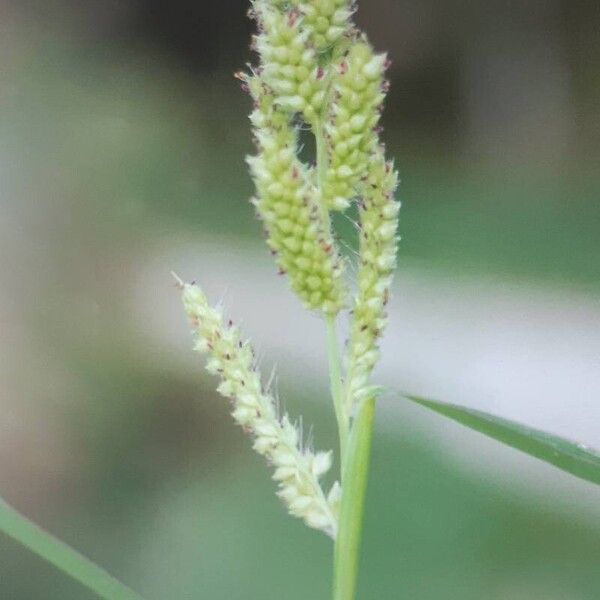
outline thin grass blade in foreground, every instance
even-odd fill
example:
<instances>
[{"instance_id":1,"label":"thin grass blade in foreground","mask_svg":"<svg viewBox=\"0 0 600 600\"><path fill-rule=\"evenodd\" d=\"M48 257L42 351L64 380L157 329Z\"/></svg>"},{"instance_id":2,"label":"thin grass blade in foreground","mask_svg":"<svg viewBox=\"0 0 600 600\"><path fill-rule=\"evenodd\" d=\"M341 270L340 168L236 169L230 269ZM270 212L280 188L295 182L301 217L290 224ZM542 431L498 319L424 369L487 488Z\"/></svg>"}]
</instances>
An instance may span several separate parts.
<instances>
[{"instance_id":1,"label":"thin grass blade in foreground","mask_svg":"<svg viewBox=\"0 0 600 600\"><path fill-rule=\"evenodd\" d=\"M118 581L102 568L98 566L75 550L45 531L7 504L4 500L0 499L0 530L86 587L105 600L142 600L141 596Z\"/></svg>"},{"instance_id":2,"label":"thin grass blade in foreground","mask_svg":"<svg viewBox=\"0 0 600 600\"><path fill-rule=\"evenodd\" d=\"M509 446L550 464L579 478L600 485L600 452L576 442L539 430L528 427L516 422L477 410L407 395L402 396L420 405Z\"/></svg>"}]
</instances>

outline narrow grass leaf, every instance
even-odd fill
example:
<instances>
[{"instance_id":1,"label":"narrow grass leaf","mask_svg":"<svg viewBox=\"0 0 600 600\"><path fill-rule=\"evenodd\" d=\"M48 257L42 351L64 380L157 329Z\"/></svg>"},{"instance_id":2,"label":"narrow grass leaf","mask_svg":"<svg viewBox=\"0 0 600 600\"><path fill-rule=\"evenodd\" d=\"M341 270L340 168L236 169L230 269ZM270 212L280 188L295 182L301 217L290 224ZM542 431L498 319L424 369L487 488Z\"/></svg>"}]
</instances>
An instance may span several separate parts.
<instances>
[{"instance_id":1,"label":"narrow grass leaf","mask_svg":"<svg viewBox=\"0 0 600 600\"><path fill-rule=\"evenodd\" d=\"M91 590L99 597L105 600L142 600L141 596L121 583L100 567L52 535L45 531L7 504L4 500L0 499L0 531L1 531Z\"/></svg>"},{"instance_id":2,"label":"narrow grass leaf","mask_svg":"<svg viewBox=\"0 0 600 600\"><path fill-rule=\"evenodd\" d=\"M600 452L584 445L546 432L528 427L516 422L477 410L408 395L402 396L422 406L509 446L548 463L577 477L600 485Z\"/></svg>"}]
</instances>

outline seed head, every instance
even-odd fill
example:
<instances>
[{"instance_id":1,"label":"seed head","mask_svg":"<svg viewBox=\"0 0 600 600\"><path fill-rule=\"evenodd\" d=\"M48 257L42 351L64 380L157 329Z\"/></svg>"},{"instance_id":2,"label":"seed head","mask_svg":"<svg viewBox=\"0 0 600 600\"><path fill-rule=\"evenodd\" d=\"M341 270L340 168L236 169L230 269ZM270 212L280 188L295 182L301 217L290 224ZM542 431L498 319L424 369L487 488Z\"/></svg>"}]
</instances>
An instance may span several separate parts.
<instances>
[{"instance_id":1,"label":"seed head","mask_svg":"<svg viewBox=\"0 0 600 600\"><path fill-rule=\"evenodd\" d=\"M248 85L255 102L255 108L250 118L254 128L258 151L257 155L247 158L256 188L256 195L253 202L267 232L267 243L274 252L281 272L287 273L291 286L307 307L325 314L336 314L344 306L344 287L342 282L343 262L334 249L334 241L319 209L319 192L315 185L312 169L303 164L298 158L298 130L292 125L290 115L276 105L276 96L260 75L248 76Z\"/></svg>"},{"instance_id":2,"label":"seed head","mask_svg":"<svg viewBox=\"0 0 600 600\"><path fill-rule=\"evenodd\" d=\"M378 358L378 340L384 328L397 243L398 204L393 197L398 178L379 141L379 116L388 85L384 79L387 57L375 53L365 37L358 33L352 21L355 0L253 0L249 16L257 21L258 31L252 40L252 47L258 54L258 64L247 73L235 74L255 103L250 116L257 152L247 159L256 189L253 203L266 231L267 243L277 261L279 273L288 277L292 288L308 308L332 318L346 305L346 288L342 280L344 266L331 225L331 211L345 209L356 199L360 224L359 260L347 358L343 416L352 415L355 404L374 391L368 381ZM251 347L232 322L224 319L220 308L210 306L199 287L178 282L195 337L195 350L208 355L206 370L221 379L217 391L231 400L234 420L253 437L253 448L274 467L273 477L279 484L278 494L292 514L303 519L309 525L335 538L341 494L337 481L326 494L319 480L331 468L331 452L314 452L303 445L299 428L280 412L274 399L262 385ZM316 164L307 164L300 159L299 128L311 129L316 141Z\"/></svg>"},{"instance_id":3,"label":"seed head","mask_svg":"<svg viewBox=\"0 0 600 600\"><path fill-rule=\"evenodd\" d=\"M303 16L303 27L309 34L309 43L319 52L331 50L335 53L343 43L344 36L350 36L353 29L351 18L354 11L354 2L350 0L294 0L292 3Z\"/></svg>"},{"instance_id":4,"label":"seed head","mask_svg":"<svg viewBox=\"0 0 600 600\"><path fill-rule=\"evenodd\" d=\"M234 420L253 437L253 448L267 459L274 468L273 478L279 485L278 496L284 501L290 513L304 520L309 526L323 531L332 537L336 535L339 498L337 483L326 497L319 480L331 467L331 452L313 452L303 447L299 431L286 415L280 416L274 399L262 386L260 376L254 364L254 354L249 342L243 340L239 330L233 323L225 321L221 309L210 306L202 290L197 285L183 284L182 289L183 304L191 323L197 351L208 355L207 370L221 379L217 391L232 401Z\"/></svg>"},{"instance_id":5,"label":"seed head","mask_svg":"<svg viewBox=\"0 0 600 600\"><path fill-rule=\"evenodd\" d=\"M397 186L398 178L392 164L386 161L383 152L383 148L379 148L369 162L365 177L364 194L359 207L360 232L358 273L357 278L358 287L353 306L350 341L348 349L347 408L350 414L356 403L362 399L370 390L368 383L369 377L379 357L378 342L386 323L386 306L388 301L393 272L396 263L398 216L400 203L394 199L394 192Z\"/></svg>"},{"instance_id":6,"label":"seed head","mask_svg":"<svg viewBox=\"0 0 600 600\"><path fill-rule=\"evenodd\" d=\"M273 92L277 106L291 113L301 113L307 122L314 122L322 110L325 98L324 83L320 75L318 51L310 42L310 31L305 27L302 15L296 7L285 9L272 2L261 0L254 3L258 17L260 32L255 40L254 46L260 57L260 68L263 79Z\"/></svg>"},{"instance_id":7,"label":"seed head","mask_svg":"<svg viewBox=\"0 0 600 600\"><path fill-rule=\"evenodd\" d=\"M363 188L361 182L367 170L370 158L379 145L378 133L376 129L380 116L381 105L385 96L382 87L386 56L375 54L365 39L355 42L337 65L337 71L333 79L333 99L326 128L328 139L329 163L323 191L325 201L330 209L341 210L347 208L351 200L360 195Z\"/></svg>"}]
</instances>

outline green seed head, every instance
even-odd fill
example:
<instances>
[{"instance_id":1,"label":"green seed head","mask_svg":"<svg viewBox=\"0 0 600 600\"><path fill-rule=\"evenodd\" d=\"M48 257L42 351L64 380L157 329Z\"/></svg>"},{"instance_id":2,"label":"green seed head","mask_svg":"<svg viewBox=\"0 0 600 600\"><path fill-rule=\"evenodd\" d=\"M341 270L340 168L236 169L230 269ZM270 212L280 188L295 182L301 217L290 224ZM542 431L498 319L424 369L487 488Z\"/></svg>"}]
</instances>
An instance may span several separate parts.
<instances>
[{"instance_id":1,"label":"green seed head","mask_svg":"<svg viewBox=\"0 0 600 600\"><path fill-rule=\"evenodd\" d=\"M263 387L255 362L254 354L249 343L242 339L239 329L231 322L224 319L221 309L210 305L201 289L197 285L180 284L184 307L191 323L197 351L208 355L207 370L222 380L216 390L231 401L233 419L253 437L253 449L265 457L274 468L273 478L279 485L278 496L284 501L290 513L304 520L309 526L323 531L334 538L337 533L338 493L339 485L335 484L326 497L319 480L331 467L331 452L313 452L303 446L300 433L286 415L280 416L275 400Z\"/></svg>"},{"instance_id":2,"label":"green seed head","mask_svg":"<svg viewBox=\"0 0 600 600\"><path fill-rule=\"evenodd\" d=\"M283 9L272 2L259 1L254 4L260 31L255 38L255 47L260 56L261 77L273 92L274 99L278 107L290 113L301 113L308 122L314 122L322 111L324 100L324 82L321 76L318 51L310 42L311 35L304 25L302 17L296 8Z\"/></svg>"},{"instance_id":3,"label":"green seed head","mask_svg":"<svg viewBox=\"0 0 600 600\"><path fill-rule=\"evenodd\" d=\"M281 272L287 273L292 288L308 308L327 314L336 314L344 306L344 287L342 281L343 263L337 252L331 233L319 207L320 198L318 188L314 185L314 171L298 159L298 130L292 123L290 113L278 106L276 94L260 75L246 77L246 82L255 102L255 108L250 117L254 127L258 153L247 160L255 183L256 193L253 203L265 226L268 245L274 253Z\"/></svg>"},{"instance_id":4,"label":"green seed head","mask_svg":"<svg viewBox=\"0 0 600 600\"><path fill-rule=\"evenodd\" d=\"M394 199L394 192L397 186L398 178L392 164L386 161L383 152L383 148L378 148L366 169L364 191L359 207L360 228L359 263L357 278L358 289L354 300L350 342L348 349L349 361L347 380L347 402L349 412L369 391L368 379L379 356L377 345L386 323L386 307L389 297L393 271L396 265L398 214L401 204Z\"/></svg>"},{"instance_id":5,"label":"green seed head","mask_svg":"<svg viewBox=\"0 0 600 600\"><path fill-rule=\"evenodd\" d=\"M344 35L349 36L353 29L351 18L354 11L354 2L350 0L314 0L310 1L294 0L292 4L302 16L304 29L308 32L311 45L319 52L330 51L337 51L342 44Z\"/></svg>"},{"instance_id":6,"label":"green seed head","mask_svg":"<svg viewBox=\"0 0 600 600\"><path fill-rule=\"evenodd\" d=\"M379 145L378 135L376 129L384 96L384 72L386 59L385 55L376 55L366 40L360 40L353 44L347 54L336 66L336 72L333 78L333 98L326 127L328 138L329 164L323 190L325 201L330 209L342 210L348 207L352 199L360 196L364 189L362 182L369 164L369 160Z\"/></svg>"},{"instance_id":7,"label":"green seed head","mask_svg":"<svg viewBox=\"0 0 600 600\"><path fill-rule=\"evenodd\" d=\"M354 0L253 0L252 13L259 27L253 43L260 60L250 73L238 75L255 103L250 117L258 152L247 159L256 190L253 202L266 230L267 242L280 268L305 306L327 317L329 322L347 305L342 262L332 231L330 211L346 209L353 200L358 204L359 254L343 391L336 405L342 426L347 426L356 404L374 392L368 381L379 356L377 344L386 323L386 309L395 262L399 204L393 199L398 177L380 144L377 126L387 84L384 80L386 57L375 53L364 36L359 35L351 21ZM217 390L232 401L234 419L253 437L253 448L275 468L273 477L279 484L278 494L292 514L335 538L342 490L337 482L325 494L319 479L331 467L331 452L313 452L303 446L299 429L281 412L269 391L262 386L251 347L217 307L210 306L200 288L179 282L186 311L192 324L196 350L208 355L207 370L221 379ZM299 140L300 128L310 129L316 141L316 164L302 162Z\"/></svg>"}]
</instances>

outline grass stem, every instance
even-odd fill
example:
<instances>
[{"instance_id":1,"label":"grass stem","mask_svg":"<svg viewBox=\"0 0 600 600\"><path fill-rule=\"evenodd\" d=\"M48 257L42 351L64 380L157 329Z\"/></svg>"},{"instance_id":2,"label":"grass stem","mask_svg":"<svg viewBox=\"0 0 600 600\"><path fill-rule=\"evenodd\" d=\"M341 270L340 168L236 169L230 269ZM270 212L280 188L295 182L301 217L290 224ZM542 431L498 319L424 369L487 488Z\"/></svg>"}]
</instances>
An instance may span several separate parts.
<instances>
[{"instance_id":1,"label":"grass stem","mask_svg":"<svg viewBox=\"0 0 600 600\"><path fill-rule=\"evenodd\" d=\"M345 406L343 385L341 371L341 362L335 325L335 321L333 317L326 317L327 349L329 368L331 393L334 405L338 428L340 448L340 464L343 477L344 458L346 454L349 429L349 421Z\"/></svg>"},{"instance_id":2,"label":"grass stem","mask_svg":"<svg viewBox=\"0 0 600 600\"><path fill-rule=\"evenodd\" d=\"M325 317L326 329L327 353L329 366L331 394L334 406L338 427L340 446L340 462L342 475L349 428L349 420L345 406L341 367L341 363L334 316L329 315ZM313 133L315 137L316 153L317 184L322 191L328 161L325 136L320 118L313 126ZM328 209L321 200L320 209L324 227L331 230L331 221Z\"/></svg>"},{"instance_id":3,"label":"grass stem","mask_svg":"<svg viewBox=\"0 0 600 600\"><path fill-rule=\"evenodd\" d=\"M360 404L353 422L345 459L339 527L334 556L334 579L333 600L354 600L358 576L360 547L365 500L367 486L375 406L375 398L369 398Z\"/></svg>"}]
</instances>

